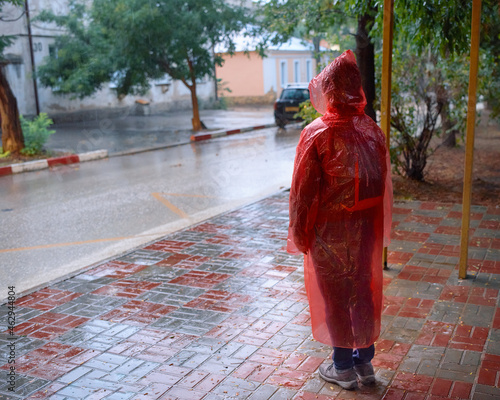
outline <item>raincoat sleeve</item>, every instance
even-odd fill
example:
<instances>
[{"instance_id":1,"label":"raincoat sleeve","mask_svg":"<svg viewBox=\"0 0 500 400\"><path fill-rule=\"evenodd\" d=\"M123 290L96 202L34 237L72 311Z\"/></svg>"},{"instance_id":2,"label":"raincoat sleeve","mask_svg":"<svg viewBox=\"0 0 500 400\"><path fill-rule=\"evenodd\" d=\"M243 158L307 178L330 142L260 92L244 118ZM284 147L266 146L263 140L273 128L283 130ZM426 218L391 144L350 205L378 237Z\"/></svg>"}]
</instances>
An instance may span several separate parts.
<instances>
[{"instance_id":1,"label":"raincoat sleeve","mask_svg":"<svg viewBox=\"0 0 500 400\"><path fill-rule=\"evenodd\" d=\"M290 193L289 210L290 219L287 246L287 251L292 254L307 253L309 248L311 236L318 209L319 199L319 189L321 177L321 168L316 147L312 136L310 130L306 127L303 131L297 147Z\"/></svg>"}]
</instances>

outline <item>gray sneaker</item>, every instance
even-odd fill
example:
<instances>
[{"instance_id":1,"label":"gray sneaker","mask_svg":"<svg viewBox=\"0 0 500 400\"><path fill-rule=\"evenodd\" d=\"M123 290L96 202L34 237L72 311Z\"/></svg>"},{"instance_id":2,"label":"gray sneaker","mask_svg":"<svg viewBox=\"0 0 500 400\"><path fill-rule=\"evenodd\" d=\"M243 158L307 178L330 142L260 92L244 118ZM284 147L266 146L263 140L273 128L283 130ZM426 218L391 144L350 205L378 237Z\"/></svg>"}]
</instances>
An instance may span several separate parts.
<instances>
[{"instance_id":1,"label":"gray sneaker","mask_svg":"<svg viewBox=\"0 0 500 400\"><path fill-rule=\"evenodd\" d=\"M373 385L375 382L375 375L373 367L370 361L369 363L359 364L354 366L354 370L363 385Z\"/></svg>"},{"instance_id":2,"label":"gray sneaker","mask_svg":"<svg viewBox=\"0 0 500 400\"><path fill-rule=\"evenodd\" d=\"M330 365L321 365L319 369L319 374L321 378L329 382L334 383L340 386L345 389L353 389L357 388L357 381L356 374L353 368L345 370L337 370L333 363Z\"/></svg>"}]
</instances>

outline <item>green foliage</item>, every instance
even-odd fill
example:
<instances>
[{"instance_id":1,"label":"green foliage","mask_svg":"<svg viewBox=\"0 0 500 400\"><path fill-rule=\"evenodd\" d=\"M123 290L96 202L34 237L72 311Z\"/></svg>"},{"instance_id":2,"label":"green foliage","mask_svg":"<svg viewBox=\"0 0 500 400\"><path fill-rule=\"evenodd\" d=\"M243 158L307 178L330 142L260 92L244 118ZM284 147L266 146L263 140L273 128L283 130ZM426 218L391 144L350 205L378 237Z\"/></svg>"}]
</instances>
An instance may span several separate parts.
<instances>
[{"instance_id":1,"label":"green foliage","mask_svg":"<svg viewBox=\"0 0 500 400\"><path fill-rule=\"evenodd\" d=\"M260 22L265 31L272 32L272 36L266 37L267 41L261 45L265 47L268 42L275 44L286 42L293 36L312 41L315 46L315 52L314 56L319 64L320 59L319 48L319 43L322 38L333 44L339 44L342 51L354 47L355 15L346 13L345 3L332 2L321 0L306 1L302 0L290 0L286 1L278 0L260 0L259 7Z\"/></svg>"},{"instance_id":2,"label":"green foliage","mask_svg":"<svg viewBox=\"0 0 500 400\"><path fill-rule=\"evenodd\" d=\"M10 151L6 151L4 154L3 149L4 148L0 147L0 158L4 158L8 157L11 153Z\"/></svg>"},{"instance_id":3,"label":"green foliage","mask_svg":"<svg viewBox=\"0 0 500 400\"><path fill-rule=\"evenodd\" d=\"M166 74L192 88L196 86L196 80L213 75L214 57L212 53L213 46L224 43L230 51L235 49L231 34L240 31L249 19L244 8L228 6L223 0L157 0L153 2L141 0L94 0L89 8L73 0L69 6L70 12L67 16L57 16L49 12L44 12L39 16L40 20L54 22L69 33L55 39L56 56L49 59L39 69L39 76L42 84L55 88L61 93L69 93L84 97L94 93L106 82L115 82L118 95L144 92L149 86L149 80L161 78ZM222 66L223 60L220 55L215 55L215 63Z\"/></svg>"},{"instance_id":4,"label":"green foliage","mask_svg":"<svg viewBox=\"0 0 500 400\"><path fill-rule=\"evenodd\" d=\"M21 152L22 154L31 156L34 155L39 154L43 151L43 147L47 141L50 135L56 132L48 129L53 122L46 113L40 113L36 118L30 121L21 116L20 117L25 143L25 148Z\"/></svg>"},{"instance_id":5,"label":"green foliage","mask_svg":"<svg viewBox=\"0 0 500 400\"><path fill-rule=\"evenodd\" d=\"M6 48L11 45L16 36L11 35L0 35L0 61L4 60L3 59L3 53L5 49ZM21 0L0 0L0 15L2 12L2 10L5 5L6 4L10 4L16 6L21 6L24 2ZM0 20L2 19L0 16Z\"/></svg>"},{"instance_id":6,"label":"green foliage","mask_svg":"<svg viewBox=\"0 0 500 400\"><path fill-rule=\"evenodd\" d=\"M303 124L304 126L314 121L316 118L321 117L321 114L316 111L312 104L310 100L306 100L305 102L301 103L299 107L300 107L299 112L295 114L294 118L300 118L303 120Z\"/></svg>"},{"instance_id":7,"label":"green foliage","mask_svg":"<svg viewBox=\"0 0 500 400\"><path fill-rule=\"evenodd\" d=\"M444 128L462 133L465 125L465 112L467 88L467 71L464 61L458 57L451 59L442 57L438 54L433 54L429 48L426 56L411 53L411 48L402 45L394 50L393 65L393 81L391 107L391 157L393 164L402 175L415 180L423 180L428 157L433 150L430 146L434 134L445 134L449 133ZM442 123L438 126L439 118L443 119L443 110L445 106L447 111L447 120L454 123L446 125Z\"/></svg>"}]
</instances>

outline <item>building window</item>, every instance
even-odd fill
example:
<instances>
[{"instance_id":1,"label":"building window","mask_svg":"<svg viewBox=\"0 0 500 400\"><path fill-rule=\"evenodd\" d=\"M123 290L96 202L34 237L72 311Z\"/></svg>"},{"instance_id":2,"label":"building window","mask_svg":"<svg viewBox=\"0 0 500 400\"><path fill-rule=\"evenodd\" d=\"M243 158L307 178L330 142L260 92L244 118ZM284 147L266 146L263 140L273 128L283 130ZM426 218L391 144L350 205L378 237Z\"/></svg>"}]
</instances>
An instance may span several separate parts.
<instances>
[{"instance_id":1,"label":"building window","mask_svg":"<svg viewBox=\"0 0 500 400\"><path fill-rule=\"evenodd\" d=\"M313 78L312 69L312 60L306 60L306 72L307 78L306 76L308 83Z\"/></svg>"},{"instance_id":2,"label":"building window","mask_svg":"<svg viewBox=\"0 0 500 400\"><path fill-rule=\"evenodd\" d=\"M58 57L58 50L56 46L57 45L51 44L49 46L49 56L52 58L57 59Z\"/></svg>"},{"instance_id":3,"label":"building window","mask_svg":"<svg viewBox=\"0 0 500 400\"><path fill-rule=\"evenodd\" d=\"M281 83L281 87L284 88L287 84L287 62L285 61L281 61L280 64L280 71Z\"/></svg>"},{"instance_id":4,"label":"building window","mask_svg":"<svg viewBox=\"0 0 500 400\"><path fill-rule=\"evenodd\" d=\"M300 82L300 62L297 60L295 60L294 63L294 82Z\"/></svg>"}]
</instances>

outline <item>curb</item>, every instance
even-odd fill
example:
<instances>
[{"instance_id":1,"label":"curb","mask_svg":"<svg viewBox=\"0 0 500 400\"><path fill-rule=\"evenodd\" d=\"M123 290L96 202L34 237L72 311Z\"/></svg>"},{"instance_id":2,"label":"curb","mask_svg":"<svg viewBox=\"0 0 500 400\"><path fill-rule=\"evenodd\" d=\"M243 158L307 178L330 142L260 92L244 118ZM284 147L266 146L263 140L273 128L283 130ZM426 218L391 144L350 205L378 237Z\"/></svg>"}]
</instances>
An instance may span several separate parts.
<instances>
[{"instance_id":1,"label":"curb","mask_svg":"<svg viewBox=\"0 0 500 400\"><path fill-rule=\"evenodd\" d=\"M8 166L0 167L0 176L15 174L25 172L45 169L57 165L65 165L100 159L108 157L108 150L98 150L96 151L79 154L32 161L23 163L13 164Z\"/></svg>"},{"instance_id":2,"label":"curb","mask_svg":"<svg viewBox=\"0 0 500 400\"><path fill-rule=\"evenodd\" d=\"M111 157L128 155L183 145L198 141L208 140L214 138L269 128L276 127L275 123L256 126L229 130L222 130L209 133L200 133L191 135L189 142L183 142L161 146L156 146L148 148L143 148L128 150L119 153L109 154L107 150L100 150L79 154L32 161L24 163L13 164L8 166L0 167L0 177L3 176L25 172L46 169L55 165L65 165Z\"/></svg>"},{"instance_id":3,"label":"curb","mask_svg":"<svg viewBox=\"0 0 500 400\"><path fill-rule=\"evenodd\" d=\"M191 141L199 141L211 139L213 138L226 136L241 133L274 127L277 125L273 122L272 124L268 124L251 127L238 129L228 130L217 131L206 134L205 133L193 134L191 137Z\"/></svg>"}]
</instances>

